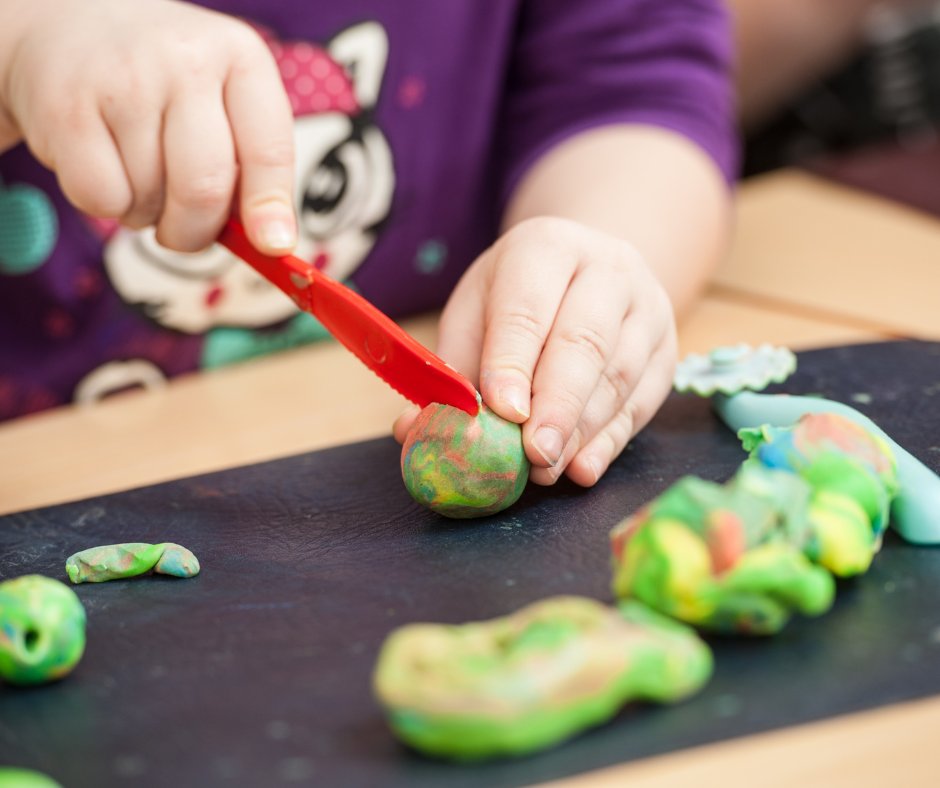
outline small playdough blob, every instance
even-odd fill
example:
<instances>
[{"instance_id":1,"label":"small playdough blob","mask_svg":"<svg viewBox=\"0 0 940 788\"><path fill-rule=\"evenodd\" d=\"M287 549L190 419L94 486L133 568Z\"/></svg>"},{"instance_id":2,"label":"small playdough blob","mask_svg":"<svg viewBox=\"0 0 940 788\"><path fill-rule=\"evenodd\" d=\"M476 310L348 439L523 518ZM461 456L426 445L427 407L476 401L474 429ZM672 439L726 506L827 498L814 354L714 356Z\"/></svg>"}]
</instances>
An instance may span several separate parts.
<instances>
[{"instance_id":1,"label":"small playdough blob","mask_svg":"<svg viewBox=\"0 0 940 788\"><path fill-rule=\"evenodd\" d=\"M478 414L474 417L454 407L435 403L423 408L404 440L401 458L402 476L407 489L415 500L436 512L452 518L480 517L498 512L512 505L520 496L526 483L530 466L523 449L521 427L498 416L481 402Z\"/></svg>"},{"instance_id":2,"label":"small playdough blob","mask_svg":"<svg viewBox=\"0 0 940 788\"><path fill-rule=\"evenodd\" d=\"M70 673L79 661L84 651L86 614L78 596L68 587L59 581L39 575L28 575L0 583L0 677L14 684L37 684L61 678Z\"/></svg>"},{"instance_id":3,"label":"small playdough blob","mask_svg":"<svg viewBox=\"0 0 940 788\"><path fill-rule=\"evenodd\" d=\"M147 543L123 543L90 548L74 554L67 559L66 571L72 583L99 582L136 576L151 572L183 578L191 578L199 573L200 565L195 555L185 547L172 543L151 544Z\"/></svg>"}]
</instances>

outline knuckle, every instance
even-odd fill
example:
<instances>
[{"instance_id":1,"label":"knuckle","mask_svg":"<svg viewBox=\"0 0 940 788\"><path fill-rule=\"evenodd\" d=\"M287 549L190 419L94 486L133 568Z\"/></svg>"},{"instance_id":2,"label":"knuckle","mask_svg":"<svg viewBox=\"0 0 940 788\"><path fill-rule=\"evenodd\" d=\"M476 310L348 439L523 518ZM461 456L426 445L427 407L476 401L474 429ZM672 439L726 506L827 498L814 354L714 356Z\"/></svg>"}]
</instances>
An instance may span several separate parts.
<instances>
[{"instance_id":1,"label":"knuckle","mask_svg":"<svg viewBox=\"0 0 940 788\"><path fill-rule=\"evenodd\" d=\"M637 407L632 401L628 401L618 412L610 424L608 432L614 444L614 454L622 450L633 436L636 422L636 415Z\"/></svg>"},{"instance_id":2,"label":"knuckle","mask_svg":"<svg viewBox=\"0 0 940 788\"><path fill-rule=\"evenodd\" d=\"M88 215L101 218L112 218L122 216L127 210L127 200L120 188L99 184L89 188L82 184L63 185L63 191L74 205Z\"/></svg>"},{"instance_id":3,"label":"knuckle","mask_svg":"<svg viewBox=\"0 0 940 788\"><path fill-rule=\"evenodd\" d=\"M226 43L234 48L237 53L253 57L269 54L269 50L262 37L256 29L246 22L240 19L231 17L225 20L226 25L224 34Z\"/></svg>"},{"instance_id":4,"label":"knuckle","mask_svg":"<svg viewBox=\"0 0 940 788\"><path fill-rule=\"evenodd\" d=\"M211 49L205 45L204 40L196 36L174 39L172 46L171 60L169 62L174 64L176 73L181 77L188 80L201 77L214 67L214 58Z\"/></svg>"},{"instance_id":5,"label":"knuckle","mask_svg":"<svg viewBox=\"0 0 940 788\"><path fill-rule=\"evenodd\" d=\"M611 390L617 403L625 403L634 387L634 381L632 372L626 367L619 365L611 365L604 369L602 373L601 382Z\"/></svg>"},{"instance_id":6,"label":"knuckle","mask_svg":"<svg viewBox=\"0 0 940 788\"><path fill-rule=\"evenodd\" d=\"M554 424L566 433L578 424L585 405L581 396L576 392L564 386L551 390L551 403L548 409L551 415L548 419L541 419L546 422Z\"/></svg>"},{"instance_id":7,"label":"knuckle","mask_svg":"<svg viewBox=\"0 0 940 788\"><path fill-rule=\"evenodd\" d=\"M530 249L534 246L556 246L567 243L571 223L567 220L546 216L538 216L525 219L514 225L503 235L501 242L505 251L510 252L520 248Z\"/></svg>"},{"instance_id":8,"label":"knuckle","mask_svg":"<svg viewBox=\"0 0 940 788\"><path fill-rule=\"evenodd\" d=\"M261 145L253 146L242 153L242 163L249 166L268 168L292 168L295 160L294 142L291 137L285 136L267 140Z\"/></svg>"},{"instance_id":9,"label":"knuckle","mask_svg":"<svg viewBox=\"0 0 940 788\"><path fill-rule=\"evenodd\" d=\"M605 366L612 350L610 341L598 330L588 325L580 324L563 331L558 338L560 344L565 351L573 352L585 359L594 366L601 368Z\"/></svg>"},{"instance_id":10,"label":"knuckle","mask_svg":"<svg viewBox=\"0 0 940 788\"><path fill-rule=\"evenodd\" d=\"M59 100L49 101L40 106L39 116L47 123L55 124L53 128L61 134L65 129L74 138L81 137L91 128L94 116L90 103L84 96L59 94ZM50 134L54 130L50 129Z\"/></svg>"},{"instance_id":11,"label":"knuckle","mask_svg":"<svg viewBox=\"0 0 940 788\"><path fill-rule=\"evenodd\" d=\"M219 167L209 174L199 175L189 178L174 190L174 198L185 208L190 210L201 211L215 210L228 203L231 197L233 186L233 180L232 173L226 168Z\"/></svg>"},{"instance_id":12,"label":"knuckle","mask_svg":"<svg viewBox=\"0 0 940 788\"><path fill-rule=\"evenodd\" d=\"M508 334L520 338L528 343L537 344L540 348L544 340L547 328L543 322L532 310L518 307L501 313L493 319L492 324L493 330L500 336Z\"/></svg>"},{"instance_id":13,"label":"knuckle","mask_svg":"<svg viewBox=\"0 0 940 788\"><path fill-rule=\"evenodd\" d=\"M550 243L561 234L568 232L570 225L569 221L561 218L548 216L535 216L523 220L513 227L514 235L540 239Z\"/></svg>"},{"instance_id":14,"label":"knuckle","mask_svg":"<svg viewBox=\"0 0 940 788\"><path fill-rule=\"evenodd\" d=\"M103 218L114 218L123 216L130 208L131 199L126 184L116 177L107 177L100 174L90 177L76 168L72 167L65 170L59 170L62 190L66 197L80 210L91 216Z\"/></svg>"}]
</instances>

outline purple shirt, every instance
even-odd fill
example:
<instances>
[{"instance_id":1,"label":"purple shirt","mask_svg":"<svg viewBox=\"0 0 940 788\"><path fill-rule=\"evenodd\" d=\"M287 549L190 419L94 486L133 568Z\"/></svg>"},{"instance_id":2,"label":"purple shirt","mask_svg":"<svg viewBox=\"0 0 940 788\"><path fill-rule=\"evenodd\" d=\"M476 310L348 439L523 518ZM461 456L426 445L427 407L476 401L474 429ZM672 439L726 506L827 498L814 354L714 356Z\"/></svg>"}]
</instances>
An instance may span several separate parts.
<instances>
[{"instance_id":1,"label":"purple shirt","mask_svg":"<svg viewBox=\"0 0 940 788\"><path fill-rule=\"evenodd\" d=\"M247 18L260 28L277 60L295 112L297 203L302 235L297 254L352 285L394 318L441 306L468 264L495 239L501 210L526 169L549 148L579 131L610 123L644 123L674 129L704 148L730 180L736 166L729 76L730 34L720 0L348 0L342 3L299 3L292 0L209 0L202 4ZM218 246L196 256L179 256L158 246L149 231L132 231L81 216L64 201L53 177L20 146L0 156L0 420L74 400L91 401L132 385L158 385L164 377L234 362L323 337L323 329L308 315L298 315L290 301Z\"/></svg>"}]
</instances>

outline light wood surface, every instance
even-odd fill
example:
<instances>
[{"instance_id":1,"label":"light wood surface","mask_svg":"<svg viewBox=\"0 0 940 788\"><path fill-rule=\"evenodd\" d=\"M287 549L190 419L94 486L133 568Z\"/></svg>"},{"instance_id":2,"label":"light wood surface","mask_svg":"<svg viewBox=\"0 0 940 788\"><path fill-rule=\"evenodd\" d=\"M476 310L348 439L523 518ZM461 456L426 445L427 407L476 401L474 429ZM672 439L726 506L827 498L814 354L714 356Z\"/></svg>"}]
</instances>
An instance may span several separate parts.
<instances>
[{"instance_id":1,"label":"light wood surface","mask_svg":"<svg viewBox=\"0 0 940 788\"><path fill-rule=\"evenodd\" d=\"M854 191L803 173L787 172L757 179L745 186L739 205L738 229L735 247L714 280L723 289L750 297L756 305L775 304L800 309L808 316L820 316L880 332L923 338L940 338L940 239L935 218L874 196Z\"/></svg>"},{"instance_id":2,"label":"light wood surface","mask_svg":"<svg viewBox=\"0 0 940 788\"><path fill-rule=\"evenodd\" d=\"M341 348L327 343L177 380L158 392L130 392L89 408L68 407L0 425L0 513L21 510L388 434L392 420L407 404ZM741 188L738 239L704 299L679 327L681 352L704 352L715 345L741 341L785 344L797 349L913 336L940 339L940 223L925 216L797 173L782 173L757 180ZM595 788L602 786L871 785L938 785L940 780L930 773L938 760L932 740L940 726L940 698L676 753L553 784ZM426 315L405 325L422 342L434 346L435 317Z\"/></svg>"}]
</instances>

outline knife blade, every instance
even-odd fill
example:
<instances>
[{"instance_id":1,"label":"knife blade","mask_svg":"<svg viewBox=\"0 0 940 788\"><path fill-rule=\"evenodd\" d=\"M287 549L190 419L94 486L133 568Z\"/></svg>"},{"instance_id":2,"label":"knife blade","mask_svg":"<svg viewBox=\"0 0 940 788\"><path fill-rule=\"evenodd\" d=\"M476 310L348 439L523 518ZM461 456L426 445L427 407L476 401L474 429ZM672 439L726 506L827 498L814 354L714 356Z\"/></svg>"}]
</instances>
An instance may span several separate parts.
<instances>
[{"instance_id":1,"label":"knife blade","mask_svg":"<svg viewBox=\"0 0 940 788\"><path fill-rule=\"evenodd\" d=\"M229 219L219 238L219 242L289 296L300 309L314 315L332 335L380 378L406 398L422 407L435 402L450 405L475 416L479 409L478 393L470 381L413 338L380 310L354 291L324 274L312 265L292 255L270 256L261 253L251 244L242 225L236 219Z\"/></svg>"}]
</instances>

